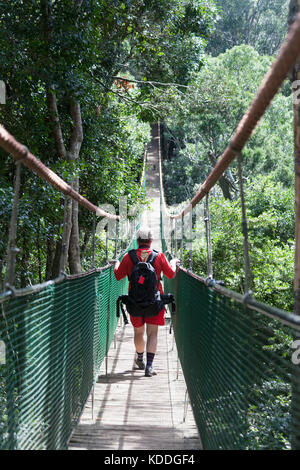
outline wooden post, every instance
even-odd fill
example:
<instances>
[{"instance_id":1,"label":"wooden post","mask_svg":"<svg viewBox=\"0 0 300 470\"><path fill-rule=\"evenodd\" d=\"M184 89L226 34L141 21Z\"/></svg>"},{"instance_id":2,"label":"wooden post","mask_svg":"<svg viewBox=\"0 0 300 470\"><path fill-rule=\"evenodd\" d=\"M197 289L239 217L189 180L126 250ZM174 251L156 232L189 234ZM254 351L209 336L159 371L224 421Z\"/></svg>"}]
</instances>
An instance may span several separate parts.
<instances>
[{"instance_id":1,"label":"wooden post","mask_svg":"<svg viewBox=\"0 0 300 470\"><path fill-rule=\"evenodd\" d=\"M295 179L295 248L294 271L294 313L300 316L300 105L293 98L294 124L294 157ZM293 364L292 404L291 442L291 446L293 450L300 450L300 369L300 365ZM296 14L300 11L300 0L291 0L289 7L289 17L288 22L290 26L294 22ZM299 58L292 72L291 78L292 82L300 79L300 62ZM294 330L294 340L300 339L300 333Z\"/></svg>"}]
</instances>

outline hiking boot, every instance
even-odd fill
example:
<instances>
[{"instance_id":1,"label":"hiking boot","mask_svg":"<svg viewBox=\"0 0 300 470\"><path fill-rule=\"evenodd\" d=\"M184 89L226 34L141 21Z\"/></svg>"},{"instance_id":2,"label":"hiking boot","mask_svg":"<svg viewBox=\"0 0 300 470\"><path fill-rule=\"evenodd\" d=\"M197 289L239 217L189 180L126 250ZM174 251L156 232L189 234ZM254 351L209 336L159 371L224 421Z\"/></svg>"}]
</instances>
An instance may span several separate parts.
<instances>
[{"instance_id":1,"label":"hiking boot","mask_svg":"<svg viewBox=\"0 0 300 470\"><path fill-rule=\"evenodd\" d=\"M144 370L145 368L145 364L144 360L139 360L141 359L136 358L135 363L138 367L140 370Z\"/></svg>"},{"instance_id":2,"label":"hiking boot","mask_svg":"<svg viewBox=\"0 0 300 470\"><path fill-rule=\"evenodd\" d=\"M157 374L153 369L153 367L147 366L146 367L145 372L145 376L148 377L150 377L154 375L158 375Z\"/></svg>"}]
</instances>

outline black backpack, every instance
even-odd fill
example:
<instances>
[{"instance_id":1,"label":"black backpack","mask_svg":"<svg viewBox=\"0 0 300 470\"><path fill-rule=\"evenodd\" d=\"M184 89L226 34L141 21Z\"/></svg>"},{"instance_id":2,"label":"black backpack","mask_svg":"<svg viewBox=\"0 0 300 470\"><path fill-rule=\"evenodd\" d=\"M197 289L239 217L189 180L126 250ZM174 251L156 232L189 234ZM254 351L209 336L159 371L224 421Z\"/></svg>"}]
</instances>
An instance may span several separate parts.
<instances>
[{"instance_id":1,"label":"black backpack","mask_svg":"<svg viewBox=\"0 0 300 470\"><path fill-rule=\"evenodd\" d=\"M134 317L143 317L143 322L146 317L155 316L163 309L165 304L172 302L172 313L174 313L175 309L174 297L170 294L164 295L161 294L158 288L158 281L155 269L153 265L158 253L156 250L152 250L146 262L143 262L138 259L136 250L131 250L128 253L134 265L131 274L129 278L130 282L130 287L129 294L127 295L120 296L117 301L117 316L120 317L120 302L125 324L128 323L122 304L123 302L125 304L128 312Z\"/></svg>"}]
</instances>

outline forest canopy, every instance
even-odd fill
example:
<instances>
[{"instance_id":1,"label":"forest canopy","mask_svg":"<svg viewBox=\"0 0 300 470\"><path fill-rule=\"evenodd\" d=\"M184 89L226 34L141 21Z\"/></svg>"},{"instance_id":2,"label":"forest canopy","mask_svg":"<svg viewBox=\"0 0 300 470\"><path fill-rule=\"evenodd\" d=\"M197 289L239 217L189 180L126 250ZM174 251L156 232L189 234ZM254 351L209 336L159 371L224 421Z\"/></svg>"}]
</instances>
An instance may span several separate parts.
<instances>
[{"instance_id":1,"label":"forest canopy","mask_svg":"<svg viewBox=\"0 0 300 470\"><path fill-rule=\"evenodd\" d=\"M150 123L158 117L164 108L166 98L157 96L155 82L187 84L192 74L200 69L204 61L206 40L212 30L217 10L213 1L152 1L101 1L71 0L30 2L22 0L0 1L0 78L6 85L6 104L0 107L0 120L9 131L44 163L56 172L95 204L113 204L117 209L120 196L127 196L132 205L145 202L145 196L139 187L145 143L149 141ZM22 171L17 247L22 251L18 257L16 286L21 286L56 277L59 273L62 248L62 236L64 216L69 222L70 237L67 272L76 273L90 266L91 256L89 250L93 221L92 215L81 209L75 201L70 208L62 196L27 171ZM3 282L5 275L5 260L15 165L2 149L0 153L1 162L0 186L1 194L0 273ZM96 261L101 264L103 260L103 240L98 239ZM128 82L117 80L119 76L137 81L128 88ZM173 95L177 89L174 84Z\"/></svg>"}]
</instances>

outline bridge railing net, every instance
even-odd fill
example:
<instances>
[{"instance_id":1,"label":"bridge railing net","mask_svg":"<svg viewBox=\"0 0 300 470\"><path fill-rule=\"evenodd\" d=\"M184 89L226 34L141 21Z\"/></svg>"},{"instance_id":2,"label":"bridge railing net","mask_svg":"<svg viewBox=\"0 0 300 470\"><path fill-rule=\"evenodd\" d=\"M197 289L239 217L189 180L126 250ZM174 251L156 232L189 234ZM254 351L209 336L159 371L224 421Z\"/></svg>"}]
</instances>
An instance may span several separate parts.
<instances>
[{"instance_id":1,"label":"bridge railing net","mask_svg":"<svg viewBox=\"0 0 300 470\"><path fill-rule=\"evenodd\" d=\"M58 283L54 283L39 292L24 296L11 298L1 303L0 325L1 339L5 344L5 364L0 364L0 449L64 449L73 429L77 423L96 378L103 360L111 344L117 324L116 309L116 300L118 296L127 292L127 279L116 282L112 266L103 270L74 278L70 277ZM136 247L133 240L128 249Z\"/></svg>"},{"instance_id":2,"label":"bridge railing net","mask_svg":"<svg viewBox=\"0 0 300 470\"><path fill-rule=\"evenodd\" d=\"M205 280L188 270L180 268L175 277L171 280L164 277L164 291L174 295L176 302L176 314L172 317L172 321L176 344L195 420L204 449L213 450L259 450L300 449L300 393L299 356L292 347L294 338L299 338L299 332L282 320L282 317L289 318L289 313L281 311L279 317L273 307L260 305L272 313L271 317L259 309L256 310L237 300L235 293L226 289L228 296L207 285ZM169 258L173 257L167 223L170 215L164 210L163 195L161 191L161 227L162 249Z\"/></svg>"},{"instance_id":3,"label":"bridge railing net","mask_svg":"<svg viewBox=\"0 0 300 470\"><path fill-rule=\"evenodd\" d=\"M291 403L292 385L299 390L300 383L297 379L296 367L291 358L293 352L291 345L293 333L291 328L243 305L209 288L192 274L180 269L175 279L165 281L165 291L175 294L177 306L173 322L177 348L188 390L192 408L204 449L291 449L292 434L300 436L300 401L294 403L294 430L291 423Z\"/></svg>"}]
</instances>

